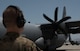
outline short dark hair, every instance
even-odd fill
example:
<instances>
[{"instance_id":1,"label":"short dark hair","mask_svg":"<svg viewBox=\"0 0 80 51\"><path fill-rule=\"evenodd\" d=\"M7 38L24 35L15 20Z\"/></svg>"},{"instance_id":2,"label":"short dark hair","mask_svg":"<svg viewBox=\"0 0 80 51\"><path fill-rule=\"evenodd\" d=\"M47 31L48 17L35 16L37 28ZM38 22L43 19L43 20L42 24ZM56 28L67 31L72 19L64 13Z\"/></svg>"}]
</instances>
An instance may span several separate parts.
<instances>
[{"instance_id":1,"label":"short dark hair","mask_svg":"<svg viewBox=\"0 0 80 51\"><path fill-rule=\"evenodd\" d=\"M5 19L6 18L10 19L9 18L9 17L6 17L5 14L6 10L10 8L14 8L16 12L16 14L17 14L15 19L16 19L17 26L19 27L23 27L26 20L25 20L22 12L19 8L19 7L12 5L10 5L10 7L9 5L3 13L3 23L6 28ZM10 18L11 18L12 17L10 17ZM14 17L13 16L13 18L14 18Z\"/></svg>"}]
</instances>

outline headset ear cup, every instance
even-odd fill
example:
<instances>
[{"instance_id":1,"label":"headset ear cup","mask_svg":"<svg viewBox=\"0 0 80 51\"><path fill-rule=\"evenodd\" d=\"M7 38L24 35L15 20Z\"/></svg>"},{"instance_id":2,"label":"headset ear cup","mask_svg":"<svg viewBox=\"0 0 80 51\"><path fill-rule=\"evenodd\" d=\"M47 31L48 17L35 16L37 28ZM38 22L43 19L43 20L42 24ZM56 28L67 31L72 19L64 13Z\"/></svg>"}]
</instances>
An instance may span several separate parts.
<instances>
[{"instance_id":1,"label":"headset ear cup","mask_svg":"<svg viewBox=\"0 0 80 51\"><path fill-rule=\"evenodd\" d=\"M20 17L18 17L17 20L17 25L19 28L23 27L25 23L25 19L24 19Z\"/></svg>"},{"instance_id":2,"label":"headset ear cup","mask_svg":"<svg viewBox=\"0 0 80 51\"><path fill-rule=\"evenodd\" d=\"M22 11L19 10L19 11L17 19L17 25L19 28L23 27L26 21L24 18Z\"/></svg>"},{"instance_id":3,"label":"headset ear cup","mask_svg":"<svg viewBox=\"0 0 80 51\"><path fill-rule=\"evenodd\" d=\"M17 17L17 25L20 29L22 26L22 25L20 17Z\"/></svg>"}]
</instances>

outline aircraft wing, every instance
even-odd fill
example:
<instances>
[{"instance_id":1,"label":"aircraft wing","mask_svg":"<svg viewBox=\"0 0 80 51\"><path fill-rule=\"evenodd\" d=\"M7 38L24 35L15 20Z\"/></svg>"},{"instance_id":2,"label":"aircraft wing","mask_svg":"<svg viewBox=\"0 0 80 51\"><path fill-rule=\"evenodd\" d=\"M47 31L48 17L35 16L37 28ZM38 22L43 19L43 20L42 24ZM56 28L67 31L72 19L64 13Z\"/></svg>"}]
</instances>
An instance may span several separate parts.
<instances>
[{"instance_id":1,"label":"aircraft wing","mask_svg":"<svg viewBox=\"0 0 80 51\"><path fill-rule=\"evenodd\" d=\"M65 23L68 30L68 33L77 34L75 33L80 33L80 21L70 21L72 22L67 22Z\"/></svg>"}]
</instances>

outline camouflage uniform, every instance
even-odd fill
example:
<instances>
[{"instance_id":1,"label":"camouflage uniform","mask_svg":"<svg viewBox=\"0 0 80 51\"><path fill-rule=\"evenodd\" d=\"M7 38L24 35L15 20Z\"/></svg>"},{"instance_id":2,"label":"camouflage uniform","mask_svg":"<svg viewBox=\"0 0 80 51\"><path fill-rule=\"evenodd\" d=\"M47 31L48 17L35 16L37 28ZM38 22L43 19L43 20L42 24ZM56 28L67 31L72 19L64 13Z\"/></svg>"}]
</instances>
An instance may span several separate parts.
<instances>
[{"instance_id":1,"label":"camouflage uniform","mask_svg":"<svg viewBox=\"0 0 80 51\"><path fill-rule=\"evenodd\" d=\"M12 33L7 33L0 41L0 51L43 51L41 50L30 40L19 35L20 34Z\"/></svg>"}]
</instances>

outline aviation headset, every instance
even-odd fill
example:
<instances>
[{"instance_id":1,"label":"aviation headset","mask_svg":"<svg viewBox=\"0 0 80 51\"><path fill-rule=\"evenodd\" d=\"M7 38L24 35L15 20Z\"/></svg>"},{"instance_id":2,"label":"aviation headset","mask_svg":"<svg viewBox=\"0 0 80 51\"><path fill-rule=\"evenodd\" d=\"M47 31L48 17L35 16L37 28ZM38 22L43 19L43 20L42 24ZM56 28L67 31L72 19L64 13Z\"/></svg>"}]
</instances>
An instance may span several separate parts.
<instances>
[{"instance_id":1,"label":"aviation headset","mask_svg":"<svg viewBox=\"0 0 80 51\"><path fill-rule=\"evenodd\" d=\"M19 28L23 27L26 21L24 18L22 11L17 7L12 5L8 6L7 8L11 7L15 9L18 15L16 21L16 23ZM4 12L3 15L3 25L6 27L4 20Z\"/></svg>"}]
</instances>

